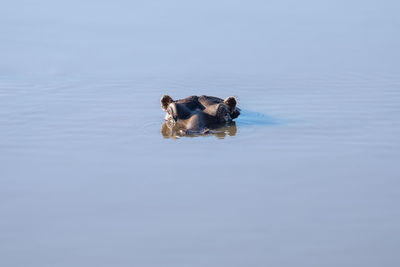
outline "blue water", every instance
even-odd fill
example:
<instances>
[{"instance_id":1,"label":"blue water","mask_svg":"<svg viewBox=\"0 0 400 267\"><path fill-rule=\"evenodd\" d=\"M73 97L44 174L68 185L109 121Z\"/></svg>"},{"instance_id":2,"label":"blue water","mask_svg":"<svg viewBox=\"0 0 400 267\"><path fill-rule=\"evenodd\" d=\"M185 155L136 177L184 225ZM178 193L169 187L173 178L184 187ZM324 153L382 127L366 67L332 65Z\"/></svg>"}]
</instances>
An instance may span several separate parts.
<instances>
[{"instance_id":1,"label":"blue water","mask_svg":"<svg viewBox=\"0 0 400 267\"><path fill-rule=\"evenodd\" d=\"M400 165L400 33L400 4L396 1L177 1L48 1L6 1L0 7L0 266L97 266L261 266L372 266L399 266L400 220ZM189 138L164 138L161 131L164 117L159 101L164 93L178 99L191 95L236 96L243 113L236 121L235 132Z\"/></svg>"},{"instance_id":2,"label":"blue water","mask_svg":"<svg viewBox=\"0 0 400 267\"><path fill-rule=\"evenodd\" d=\"M243 110L242 108L240 116L237 120L237 125L241 127L256 126L270 126L282 124L285 122L282 119L274 118L265 114L259 112L248 110Z\"/></svg>"}]
</instances>

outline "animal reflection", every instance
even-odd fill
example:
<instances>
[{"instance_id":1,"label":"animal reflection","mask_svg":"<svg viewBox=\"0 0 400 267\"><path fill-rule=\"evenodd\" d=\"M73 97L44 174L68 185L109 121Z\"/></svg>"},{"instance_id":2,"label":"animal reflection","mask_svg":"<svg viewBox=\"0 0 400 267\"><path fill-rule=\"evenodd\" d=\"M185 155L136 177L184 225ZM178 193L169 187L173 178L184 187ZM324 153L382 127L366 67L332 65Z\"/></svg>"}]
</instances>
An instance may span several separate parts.
<instances>
[{"instance_id":1,"label":"animal reflection","mask_svg":"<svg viewBox=\"0 0 400 267\"><path fill-rule=\"evenodd\" d=\"M214 136L221 139L225 138L227 136L235 136L237 132L237 128L236 123L232 121L221 127L212 130L208 130L203 132L195 132L189 133L182 129L178 127L174 126L168 126L168 122L166 122L162 125L161 132L164 138L172 138L174 139L179 138L184 136L188 137L207 136L213 135Z\"/></svg>"}]
</instances>

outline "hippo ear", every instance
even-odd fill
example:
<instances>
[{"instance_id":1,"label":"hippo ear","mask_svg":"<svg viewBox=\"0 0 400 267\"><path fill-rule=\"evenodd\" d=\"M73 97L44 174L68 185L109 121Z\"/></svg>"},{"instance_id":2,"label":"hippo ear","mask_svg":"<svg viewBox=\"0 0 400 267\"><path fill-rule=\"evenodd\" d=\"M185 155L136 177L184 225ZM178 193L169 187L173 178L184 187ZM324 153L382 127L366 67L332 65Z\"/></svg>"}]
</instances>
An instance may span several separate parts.
<instances>
[{"instance_id":1,"label":"hippo ear","mask_svg":"<svg viewBox=\"0 0 400 267\"><path fill-rule=\"evenodd\" d=\"M163 97L161 99L161 105L162 109L166 111L167 109L169 104L173 102L174 102L172 98L168 95L163 95Z\"/></svg>"},{"instance_id":2,"label":"hippo ear","mask_svg":"<svg viewBox=\"0 0 400 267\"><path fill-rule=\"evenodd\" d=\"M236 97L231 96L227 98L224 101L224 103L228 106L230 110L233 110L236 106L237 102L235 98Z\"/></svg>"}]
</instances>

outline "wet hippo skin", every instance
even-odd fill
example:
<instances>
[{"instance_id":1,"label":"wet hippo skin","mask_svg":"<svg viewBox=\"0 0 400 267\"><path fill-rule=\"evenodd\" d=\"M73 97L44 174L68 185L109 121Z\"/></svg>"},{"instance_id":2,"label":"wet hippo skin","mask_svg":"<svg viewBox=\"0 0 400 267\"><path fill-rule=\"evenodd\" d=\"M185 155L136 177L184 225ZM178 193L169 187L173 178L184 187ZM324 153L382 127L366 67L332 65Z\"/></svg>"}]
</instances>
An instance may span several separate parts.
<instances>
[{"instance_id":1,"label":"wet hippo skin","mask_svg":"<svg viewBox=\"0 0 400 267\"><path fill-rule=\"evenodd\" d=\"M165 119L166 121L163 132L163 134L169 132L176 134L183 135L203 134L212 133L216 129L234 124L233 119L237 118L240 114L240 110L237 106L237 102L234 96L229 97L224 100L220 98L211 96L192 96L178 100L173 100L169 95L164 95L161 99L161 107L166 113Z\"/></svg>"}]
</instances>

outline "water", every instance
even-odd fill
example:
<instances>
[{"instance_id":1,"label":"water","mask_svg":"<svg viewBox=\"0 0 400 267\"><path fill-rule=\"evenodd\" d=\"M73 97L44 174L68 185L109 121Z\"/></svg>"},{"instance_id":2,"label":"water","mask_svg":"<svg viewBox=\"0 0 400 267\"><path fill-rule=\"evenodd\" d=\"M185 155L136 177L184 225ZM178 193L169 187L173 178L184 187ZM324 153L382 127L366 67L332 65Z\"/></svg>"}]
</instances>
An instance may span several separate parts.
<instances>
[{"instance_id":1,"label":"water","mask_svg":"<svg viewBox=\"0 0 400 267\"><path fill-rule=\"evenodd\" d=\"M5 1L0 10L0 266L332 266L399 266L400 220L399 204L400 150L399 5L396 1L247 1L203 1L198 3L183 1L50 1ZM176 98L205 94L223 97L235 95L243 112L236 122L236 131L232 134L173 139L162 136L163 113L158 102L164 93Z\"/></svg>"}]
</instances>

